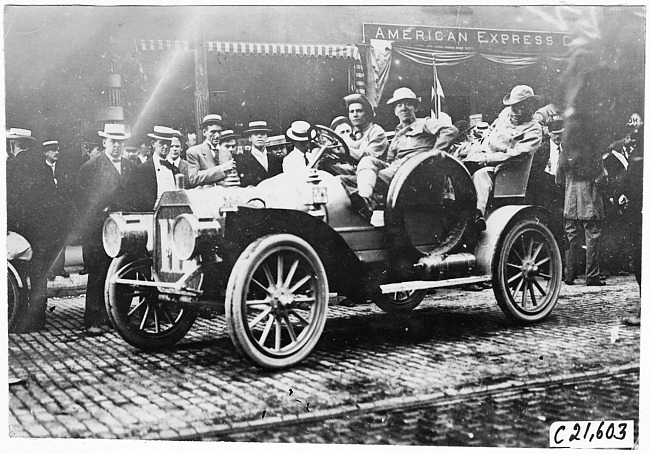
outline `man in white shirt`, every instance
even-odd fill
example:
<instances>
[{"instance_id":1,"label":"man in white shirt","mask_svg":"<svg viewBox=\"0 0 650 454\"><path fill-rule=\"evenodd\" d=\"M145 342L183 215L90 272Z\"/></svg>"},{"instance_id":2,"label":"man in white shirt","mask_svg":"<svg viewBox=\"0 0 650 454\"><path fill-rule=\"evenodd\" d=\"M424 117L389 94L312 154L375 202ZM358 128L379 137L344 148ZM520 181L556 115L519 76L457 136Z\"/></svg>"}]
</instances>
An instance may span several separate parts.
<instances>
[{"instance_id":1,"label":"man in white shirt","mask_svg":"<svg viewBox=\"0 0 650 454\"><path fill-rule=\"evenodd\" d=\"M133 208L137 211L149 212L153 211L156 203L164 192L175 190L175 179L172 165L166 159L169 152L169 148L174 135L177 131L171 128L162 126L154 126L154 132L147 135L153 139L151 142L153 150L151 158L136 167L131 182L131 195L133 202Z\"/></svg>"},{"instance_id":2,"label":"man in white shirt","mask_svg":"<svg viewBox=\"0 0 650 454\"><path fill-rule=\"evenodd\" d=\"M286 136L294 145L294 150L285 157L282 164L284 173L303 172L307 170L313 159L313 155L311 147L311 141L315 139L316 132L307 121L294 121L291 126L286 132Z\"/></svg>"}]
</instances>

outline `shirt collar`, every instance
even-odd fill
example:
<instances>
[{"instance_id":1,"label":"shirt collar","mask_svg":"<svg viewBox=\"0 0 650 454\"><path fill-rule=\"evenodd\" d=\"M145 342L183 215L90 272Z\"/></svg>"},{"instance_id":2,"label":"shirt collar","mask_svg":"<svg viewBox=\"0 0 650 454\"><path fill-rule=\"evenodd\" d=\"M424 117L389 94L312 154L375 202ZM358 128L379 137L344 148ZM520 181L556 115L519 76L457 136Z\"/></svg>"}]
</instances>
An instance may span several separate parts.
<instances>
[{"instance_id":1,"label":"shirt collar","mask_svg":"<svg viewBox=\"0 0 650 454\"><path fill-rule=\"evenodd\" d=\"M254 156L262 158L264 158L267 154L265 149L262 151L259 150L254 147L251 147L251 152Z\"/></svg>"},{"instance_id":2,"label":"shirt collar","mask_svg":"<svg viewBox=\"0 0 650 454\"><path fill-rule=\"evenodd\" d=\"M107 152L105 152L105 154L108 158L113 164L120 164L121 162L121 157L116 159L120 159L120 162L113 162L114 158Z\"/></svg>"}]
</instances>

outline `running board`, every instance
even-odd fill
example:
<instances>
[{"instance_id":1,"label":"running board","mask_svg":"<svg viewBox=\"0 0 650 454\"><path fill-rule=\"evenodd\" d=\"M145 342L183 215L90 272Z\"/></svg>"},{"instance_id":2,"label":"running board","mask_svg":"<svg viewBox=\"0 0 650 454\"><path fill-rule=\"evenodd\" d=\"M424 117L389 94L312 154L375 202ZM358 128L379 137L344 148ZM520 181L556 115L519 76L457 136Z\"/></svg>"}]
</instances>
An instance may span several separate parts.
<instances>
[{"instance_id":1,"label":"running board","mask_svg":"<svg viewBox=\"0 0 650 454\"><path fill-rule=\"evenodd\" d=\"M380 286L382 293L384 294L407 291L436 288L442 288L474 283L487 282L492 280L492 275L483 275L481 276L474 276L435 281L410 281L398 283L385 284Z\"/></svg>"}]
</instances>

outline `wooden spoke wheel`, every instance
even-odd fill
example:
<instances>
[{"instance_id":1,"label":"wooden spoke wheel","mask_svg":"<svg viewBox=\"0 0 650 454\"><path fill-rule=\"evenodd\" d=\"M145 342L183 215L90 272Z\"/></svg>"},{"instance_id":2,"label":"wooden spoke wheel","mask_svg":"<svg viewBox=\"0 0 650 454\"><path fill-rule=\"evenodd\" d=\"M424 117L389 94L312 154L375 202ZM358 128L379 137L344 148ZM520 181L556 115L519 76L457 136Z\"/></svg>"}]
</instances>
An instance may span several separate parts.
<instances>
[{"instance_id":1,"label":"wooden spoke wheel","mask_svg":"<svg viewBox=\"0 0 650 454\"><path fill-rule=\"evenodd\" d=\"M521 322L531 323L543 320L551 313L557 302L561 285L562 265L559 247L551 231L536 220L526 219L517 222L504 236L497 247L492 265L493 287L498 304L504 313L511 318Z\"/></svg>"},{"instance_id":2,"label":"wooden spoke wheel","mask_svg":"<svg viewBox=\"0 0 650 454\"><path fill-rule=\"evenodd\" d=\"M113 260L107 275L105 290L105 298L109 319L119 334L130 344L142 350L151 350L163 348L173 345L185 336L192 326L197 316L198 308L187 304L163 301L158 298L159 293L156 287L140 286L133 284L118 284L113 282L111 278L115 277L140 281L152 281L152 258L137 258L122 256Z\"/></svg>"},{"instance_id":3,"label":"wooden spoke wheel","mask_svg":"<svg viewBox=\"0 0 650 454\"><path fill-rule=\"evenodd\" d=\"M264 236L248 246L238 259L230 275L226 295L226 318L231 338L237 350L258 366L268 369L278 369L294 365L305 358L317 344L325 325L328 300L328 284L325 270L315 251L307 242L296 236L287 234Z\"/></svg>"},{"instance_id":4,"label":"wooden spoke wheel","mask_svg":"<svg viewBox=\"0 0 650 454\"><path fill-rule=\"evenodd\" d=\"M408 291L402 291L385 294L375 300L375 304L387 313L409 312L419 305L426 295L426 290L412 290Z\"/></svg>"}]
</instances>

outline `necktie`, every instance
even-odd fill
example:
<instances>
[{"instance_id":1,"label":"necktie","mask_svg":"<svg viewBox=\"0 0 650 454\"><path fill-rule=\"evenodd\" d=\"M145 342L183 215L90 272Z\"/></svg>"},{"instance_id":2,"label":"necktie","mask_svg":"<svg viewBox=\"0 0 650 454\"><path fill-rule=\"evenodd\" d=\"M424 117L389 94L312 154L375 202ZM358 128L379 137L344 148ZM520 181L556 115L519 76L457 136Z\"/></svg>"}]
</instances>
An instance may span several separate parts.
<instances>
[{"instance_id":1,"label":"necktie","mask_svg":"<svg viewBox=\"0 0 650 454\"><path fill-rule=\"evenodd\" d=\"M179 174L179 170L176 166L169 162L165 160L161 160L160 163L165 167L166 167L171 170L174 175L176 175L178 172Z\"/></svg>"},{"instance_id":2,"label":"necktie","mask_svg":"<svg viewBox=\"0 0 650 454\"><path fill-rule=\"evenodd\" d=\"M112 159L112 162L115 163L121 163L121 159Z\"/></svg>"},{"instance_id":3,"label":"necktie","mask_svg":"<svg viewBox=\"0 0 650 454\"><path fill-rule=\"evenodd\" d=\"M303 155L304 157L306 167L307 166L309 165L309 160L306 153L304 153Z\"/></svg>"},{"instance_id":4,"label":"necktie","mask_svg":"<svg viewBox=\"0 0 650 454\"><path fill-rule=\"evenodd\" d=\"M56 170L55 165L51 165L51 167L53 175L53 179L55 187L56 189L58 186L58 182L56 176Z\"/></svg>"},{"instance_id":5,"label":"necktie","mask_svg":"<svg viewBox=\"0 0 650 454\"><path fill-rule=\"evenodd\" d=\"M219 159L219 153L217 149L215 149L211 148L214 160L217 166L220 164Z\"/></svg>"}]
</instances>

